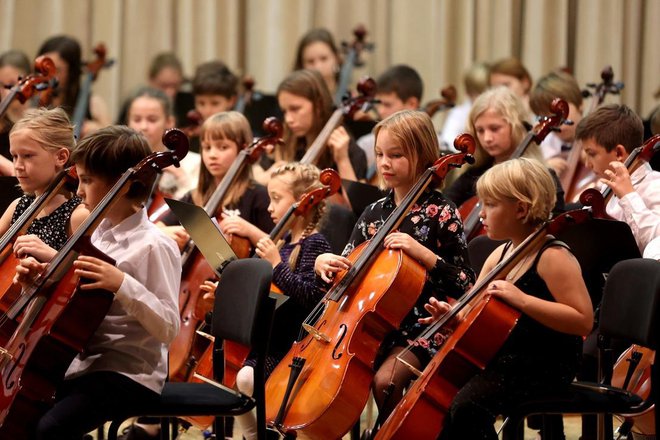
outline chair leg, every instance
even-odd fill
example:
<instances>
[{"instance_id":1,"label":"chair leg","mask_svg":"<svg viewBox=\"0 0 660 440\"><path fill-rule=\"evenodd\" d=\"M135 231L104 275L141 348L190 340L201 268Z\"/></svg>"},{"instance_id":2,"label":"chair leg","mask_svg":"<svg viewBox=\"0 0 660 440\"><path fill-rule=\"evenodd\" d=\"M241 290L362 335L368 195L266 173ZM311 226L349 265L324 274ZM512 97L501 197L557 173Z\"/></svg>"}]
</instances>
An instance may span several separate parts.
<instances>
[{"instance_id":1,"label":"chair leg","mask_svg":"<svg viewBox=\"0 0 660 440\"><path fill-rule=\"evenodd\" d=\"M502 440L524 440L524 418L517 418L514 416L509 416L502 430Z\"/></svg>"}]
</instances>

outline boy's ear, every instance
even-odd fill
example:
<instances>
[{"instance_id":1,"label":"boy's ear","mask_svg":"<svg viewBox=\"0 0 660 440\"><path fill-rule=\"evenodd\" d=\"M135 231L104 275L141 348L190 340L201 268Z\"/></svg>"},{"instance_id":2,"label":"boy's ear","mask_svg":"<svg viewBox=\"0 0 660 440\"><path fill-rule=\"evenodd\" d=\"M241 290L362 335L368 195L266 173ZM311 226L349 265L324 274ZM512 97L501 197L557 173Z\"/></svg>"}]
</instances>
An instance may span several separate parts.
<instances>
[{"instance_id":1,"label":"boy's ear","mask_svg":"<svg viewBox=\"0 0 660 440\"><path fill-rule=\"evenodd\" d=\"M238 100L238 95L233 95L229 100L229 110L234 109Z\"/></svg>"},{"instance_id":2,"label":"boy's ear","mask_svg":"<svg viewBox=\"0 0 660 440\"><path fill-rule=\"evenodd\" d=\"M618 144L613 151L616 155L616 159L619 161L623 162L627 158L629 154L624 146L620 144Z\"/></svg>"},{"instance_id":3,"label":"boy's ear","mask_svg":"<svg viewBox=\"0 0 660 440\"><path fill-rule=\"evenodd\" d=\"M411 96L404 102L404 106L408 109L415 110L419 109L420 105L420 101L417 97Z\"/></svg>"}]
</instances>

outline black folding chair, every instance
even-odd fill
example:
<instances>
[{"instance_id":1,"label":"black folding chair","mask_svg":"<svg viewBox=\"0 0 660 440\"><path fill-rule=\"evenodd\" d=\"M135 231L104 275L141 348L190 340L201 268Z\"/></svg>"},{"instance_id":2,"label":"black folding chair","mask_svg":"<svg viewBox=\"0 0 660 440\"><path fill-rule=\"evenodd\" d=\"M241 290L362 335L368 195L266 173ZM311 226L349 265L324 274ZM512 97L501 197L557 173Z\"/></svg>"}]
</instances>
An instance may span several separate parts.
<instances>
[{"instance_id":1,"label":"black folding chair","mask_svg":"<svg viewBox=\"0 0 660 440\"><path fill-rule=\"evenodd\" d=\"M214 347L214 365L223 365L221 344L223 340L230 340L250 347L257 356L257 364L254 371L254 397L248 396L218 384L206 383L166 382L159 401L151 407L131 407L128 395L126 411L112 421L108 436L109 440L116 440L119 427L123 421L131 417L146 416L166 418L189 416L231 416L245 413L257 407L258 439L266 439L264 383L264 370L270 332L276 300L269 297L272 274L272 267L267 261L259 259L242 259L230 262L224 269L216 292L212 323L212 334L215 338ZM167 439L169 435L169 423L161 423L161 439Z\"/></svg>"}]
</instances>

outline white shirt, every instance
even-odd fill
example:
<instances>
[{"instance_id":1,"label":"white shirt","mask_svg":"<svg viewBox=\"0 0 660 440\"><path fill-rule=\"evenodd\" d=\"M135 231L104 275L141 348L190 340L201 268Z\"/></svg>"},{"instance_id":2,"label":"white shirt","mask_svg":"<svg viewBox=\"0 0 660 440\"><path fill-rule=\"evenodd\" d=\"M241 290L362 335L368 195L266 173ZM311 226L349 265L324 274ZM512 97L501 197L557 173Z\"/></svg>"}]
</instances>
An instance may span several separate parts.
<instances>
[{"instance_id":1,"label":"white shirt","mask_svg":"<svg viewBox=\"0 0 660 440\"><path fill-rule=\"evenodd\" d=\"M180 166L184 173L182 177L178 179L172 174L167 172L163 172L158 184L160 190L167 194L171 194L174 198L179 199L184 195L197 187L201 161L201 155L194 152L188 152L180 162Z\"/></svg>"},{"instance_id":2,"label":"white shirt","mask_svg":"<svg viewBox=\"0 0 660 440\"><path fill-rule=\"evenodd\" d=\"M460 134L468 132L468 119L472 104L472 100L467 100L461 104L450 109L447 114L446 118L441 131L441 149L446 149L455 152L454 143L455 138Z\"/></svg>"},{"instance_id":3,"label":"white shirt","mask_svg":"<svg viewBox=\"0 0 660 440\"><path fill-rule=\"evenodd\" d=\"M649 242L660 234L660 172L653 171L648 163L645 163L631 174L631 181L635 191L626 195L620 199L615 196L608 203L606 209L607 214L617 220L626 222L630 227L641 253Z\"/></svg>"},{"instance_id":4,"label":"white shirt","mask_svg":"<svg viewBox=\"0 0 660 440\"><path fill-rule=\"evenodd\" d=\"M110 310L93 336L85 353L77 356L67 370L66 379L94 371L114 371L124 375L158 393L162 390L167 374L168 351L169 345L179 331L180 319L178 305L178 298L181 275L181 264L180 253L175 242L164 234L147 219L146 213L143 208L113 228L107 219L101 222L91 237L92 244L110 257L116 260L116 266L126 274L122 284L116 293Z\"/></svg>"},{"instance_id":5,"label":"white shirt","mask_svg":"<svg viewBox=\"0 0 660 440\"><path fill-rule=\"evenodd\" d=\"M549 132L540 145L540 146L544 159L547 159L558 156L562 151L562 146L563 142L555 132Z\"/></svg>"},{"instance_id":6,"label":"white shirt","mask_svg":"<svg viewBox=\"0 0 660 440\"><path fill-rule=\"evenodd\" d=\"M653 240L650 241L644 250L643 257L646 258L658 260L660 261L660 236L656 236Z\"/></svg>"}]
</instances>

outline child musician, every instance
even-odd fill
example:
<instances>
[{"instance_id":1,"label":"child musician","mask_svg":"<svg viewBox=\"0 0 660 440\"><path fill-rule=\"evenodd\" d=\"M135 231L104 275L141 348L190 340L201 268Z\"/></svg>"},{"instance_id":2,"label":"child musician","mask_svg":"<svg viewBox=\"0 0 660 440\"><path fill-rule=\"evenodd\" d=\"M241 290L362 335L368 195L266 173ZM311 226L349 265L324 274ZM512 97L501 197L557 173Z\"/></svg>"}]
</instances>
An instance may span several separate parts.
<instances>
[{"instance_id":1,"label":"child musician","mask_svg":"<svg viewBox=\"0 0 660 440\"><path fill-rule=\"evenodd\" d=\"M178 294L181 268L180 255L175 243L147 219L146 211L140 206L146 196L146 191L138 195L119 199L93 233L91 243L117 262L115 266L94 257L82 255L74 262L75 275L89 279L80 289L104 289L114 293L114 300L107 314L84 351L73 360L56 394L56 404L41 419L36 427L37 439L79 439L117 414L127 405L127 396L132 404L148 404L158 397L167 376L167 360L168 346L179 330ZM124 172L150 154L150 148L143 136L128 127L112 126L97 130L78 144L72 155L79 177L78 194L89 209L93 210ZM29 283L35 273L46 267L29 256L17 268L17 280L25 285Z\"/></svg>"}]
</instances>

